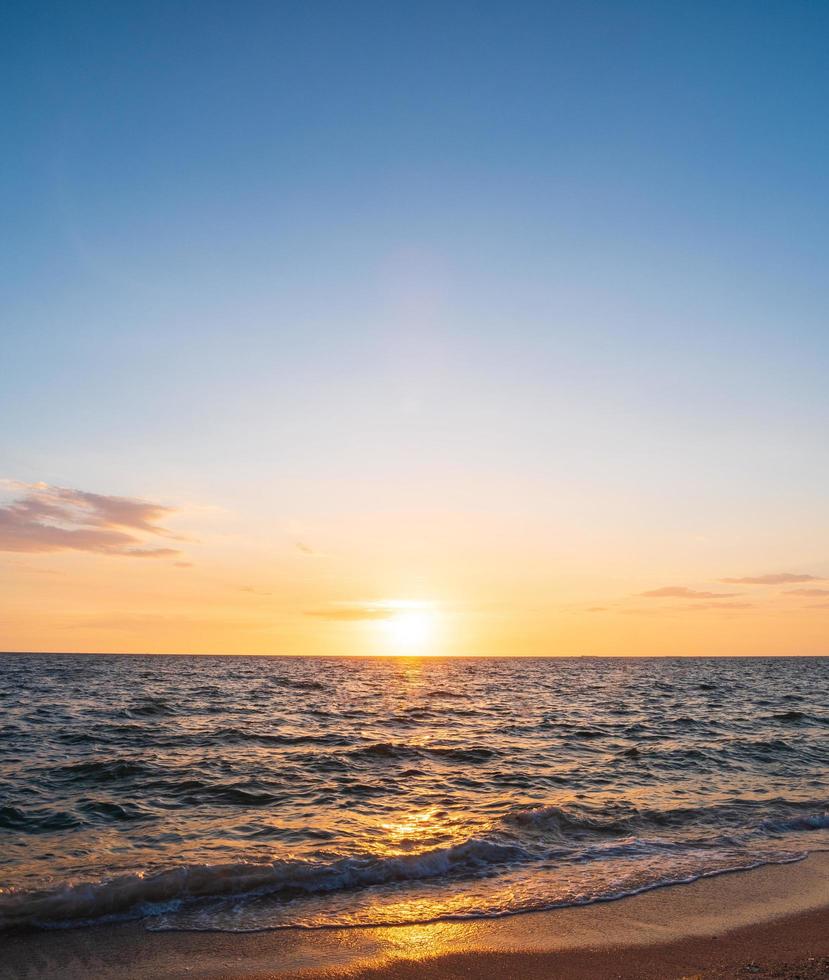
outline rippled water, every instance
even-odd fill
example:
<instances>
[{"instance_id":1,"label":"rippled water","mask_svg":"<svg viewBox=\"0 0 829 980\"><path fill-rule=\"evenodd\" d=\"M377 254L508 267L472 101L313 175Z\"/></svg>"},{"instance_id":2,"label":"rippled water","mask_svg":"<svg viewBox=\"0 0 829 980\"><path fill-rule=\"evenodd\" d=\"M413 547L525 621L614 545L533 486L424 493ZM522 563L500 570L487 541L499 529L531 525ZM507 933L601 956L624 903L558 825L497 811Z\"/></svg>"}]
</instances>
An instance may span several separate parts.
<instances>
[{"instance_id":1,"label":"rippled water","mask_svg":"<svg viewBox=\"0 0 829 980\"><path fill-rule=\"evenodd\" d=\"M1 655L0 665L0 925L68 925L108 918L143 918L150 929L247 929L423 921L445 916L482 916L606 899L657 885L763 862L792 860L828 844L827 775L829 764L829 659L380 659Z\"/></svg>"}]
</instances>

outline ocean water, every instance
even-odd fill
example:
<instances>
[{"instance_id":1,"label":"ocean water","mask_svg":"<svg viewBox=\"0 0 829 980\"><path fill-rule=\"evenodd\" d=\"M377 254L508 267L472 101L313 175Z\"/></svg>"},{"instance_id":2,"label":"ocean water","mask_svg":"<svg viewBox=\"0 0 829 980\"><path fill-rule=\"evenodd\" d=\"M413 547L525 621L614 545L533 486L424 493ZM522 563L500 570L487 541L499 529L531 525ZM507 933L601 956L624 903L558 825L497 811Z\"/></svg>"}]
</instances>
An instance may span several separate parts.
<instances>
[{"instance_id":1,"label":"ocean water","mask_svg":"<svg viewBox=\"0 0 829 980\"><path fill-rule=\"evenodd\" d=\"M829 659L397 659L0 655L0 926L74 927L102 920L141 919L149 929L245 930L422 922L447 917L492 916L609 899L665 884L763 863L793 861L829 845Z\"/></svg>"}]
</instances>

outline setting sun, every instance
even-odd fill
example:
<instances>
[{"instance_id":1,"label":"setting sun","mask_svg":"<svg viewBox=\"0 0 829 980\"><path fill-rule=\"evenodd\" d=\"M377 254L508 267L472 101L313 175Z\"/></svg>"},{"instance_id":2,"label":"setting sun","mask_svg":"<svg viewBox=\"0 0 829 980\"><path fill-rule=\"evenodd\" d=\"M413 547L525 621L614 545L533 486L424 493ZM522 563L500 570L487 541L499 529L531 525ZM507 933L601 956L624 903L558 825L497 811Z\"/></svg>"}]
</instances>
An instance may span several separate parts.
<instances>
[{"instance_id":1,"label":"setting sun","mask_svg":"<svg viewBox=\"0 0 829 980\"><path fill-rule=\"evenodd\" d=\"M398 655L434 655L438 629L438 616L434 608L429 604L410 601L395 601L388 604L394 611L390 616L377 622L381 635L381 641L387 648L385 652Z\"/></svg>"}]
</instances>

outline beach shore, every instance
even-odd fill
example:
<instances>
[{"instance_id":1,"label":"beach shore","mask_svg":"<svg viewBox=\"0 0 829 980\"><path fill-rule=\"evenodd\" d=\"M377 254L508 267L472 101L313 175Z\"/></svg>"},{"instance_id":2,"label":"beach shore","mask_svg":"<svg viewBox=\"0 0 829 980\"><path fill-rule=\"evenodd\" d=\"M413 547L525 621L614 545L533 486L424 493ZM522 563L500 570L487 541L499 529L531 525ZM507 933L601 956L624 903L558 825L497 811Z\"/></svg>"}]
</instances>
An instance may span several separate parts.
<instances>
[{"instance_id":1,"label":"beach shore","mask_svg":"<svg viewBox=\"0 0 829 980\"><path fill-rule=\"evenodd\" d=\"M178 978L186 977L327 980L364 977L374 980L414 980L418 978L618 978L642 980L701 977L829 977L829 853L817 853L796 864L768 866L658 889L613 902L496 919L380 928L309 930L291 929L259 933L151 933L136 923L46 932L25 932L0 938L0 978L54 978L59 980Z\"/></svg>"}]
</instances>

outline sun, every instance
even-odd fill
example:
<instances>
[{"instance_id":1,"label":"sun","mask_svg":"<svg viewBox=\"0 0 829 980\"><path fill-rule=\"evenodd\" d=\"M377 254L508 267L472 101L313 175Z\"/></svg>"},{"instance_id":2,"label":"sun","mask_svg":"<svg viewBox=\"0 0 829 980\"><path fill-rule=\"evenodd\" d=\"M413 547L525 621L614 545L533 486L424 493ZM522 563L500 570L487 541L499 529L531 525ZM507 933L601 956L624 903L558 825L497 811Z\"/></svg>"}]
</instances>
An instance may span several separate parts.
<instances>
[{"instance_id":1,"label":"sun","mask_svg":"<svg viewBox=\"0 0 829 980\"><path fill-rule=\"evenodd\" d=\"M387 653L398 655L428 655L434 653L438 633L439 619L437 612L431 604L404 600L393 600L386 604L390 611L390 615L377 621L381 641Z\"/></svg>"},{"instance_id":2,"label":"sun","mask_svg":"<svg viewBox=\"0 0 829 980\"><path fill-rule=\"evenodd\" d=\"M425 647L434 636L435 630L434 615L430 612L423 611L399 612L383 622L385 632L391 644L400 649L412 649Z\"/></svg>"}]
</instances>

